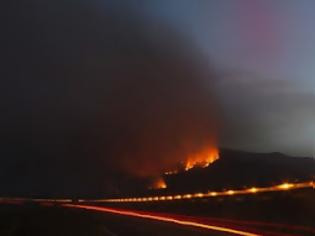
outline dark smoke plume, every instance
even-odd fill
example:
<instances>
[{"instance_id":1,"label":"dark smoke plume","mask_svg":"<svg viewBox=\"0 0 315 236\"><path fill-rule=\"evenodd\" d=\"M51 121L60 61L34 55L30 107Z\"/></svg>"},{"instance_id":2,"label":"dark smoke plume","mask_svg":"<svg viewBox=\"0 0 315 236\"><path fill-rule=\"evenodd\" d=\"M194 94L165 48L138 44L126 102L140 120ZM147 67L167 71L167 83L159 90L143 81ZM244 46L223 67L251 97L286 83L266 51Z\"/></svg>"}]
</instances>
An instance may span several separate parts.
<instances>
[{"instance_id":1,"label":"dark smoke plume","mask_svg":"<svg viewBox=\"0 0 315 236\"><path fill-rule=\"evenodd\" d=\"M127 180L121 173L128 173L140 177L154 177L184 159L189 153L198 151L208 145L216 145L216 113L211 91L203 79L212 77L205 65L206 63L189 40L167 27L124 10L101 6L98 1L37 1L33 0L9 7L7 16L11 26L5 30L2 45L6 62L6 69L2 75L1 104L4 108L1 118L1 169L2 177L11 181L6 187L9 193L37 192L41 194L52 191L57 194L67 194L71 189L78 194L114 191L125 187L118 184Z\"/></svg>"}]
</instances>

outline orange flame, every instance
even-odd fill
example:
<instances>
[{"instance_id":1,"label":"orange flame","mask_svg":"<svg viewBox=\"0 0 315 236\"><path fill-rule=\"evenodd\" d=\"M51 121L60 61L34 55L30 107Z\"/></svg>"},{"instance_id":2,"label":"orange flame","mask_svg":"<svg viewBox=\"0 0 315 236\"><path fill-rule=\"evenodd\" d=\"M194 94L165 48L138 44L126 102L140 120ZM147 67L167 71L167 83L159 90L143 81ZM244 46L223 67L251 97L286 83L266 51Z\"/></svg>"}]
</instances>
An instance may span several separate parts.
<instances>
[{"instance_id":1,"label":"orange flame","mask_svg":"<svg viewBox=\"0 0 315 236\"><path fill-rule=\"evenodd\" d=\"M154 183L153 182L152 189L163 189L167 188L167 184L165 182L163 178L158 178Z\"/></svg>"},{"instance_id":2,"label":"orange flame","mask_svg":"<svg viewBox=\"0 0 315 236\"><path fill-rule=\"evenodd\" d=\"M213 147L209 148L207 148L203 150L200 152L195 153L189 156L188 157L185 164L185 170L187 171L195 167L200 167L204 168L208 166L212 163L219 159L219 151L217 148Z\"/></svg>"}]
</instances>

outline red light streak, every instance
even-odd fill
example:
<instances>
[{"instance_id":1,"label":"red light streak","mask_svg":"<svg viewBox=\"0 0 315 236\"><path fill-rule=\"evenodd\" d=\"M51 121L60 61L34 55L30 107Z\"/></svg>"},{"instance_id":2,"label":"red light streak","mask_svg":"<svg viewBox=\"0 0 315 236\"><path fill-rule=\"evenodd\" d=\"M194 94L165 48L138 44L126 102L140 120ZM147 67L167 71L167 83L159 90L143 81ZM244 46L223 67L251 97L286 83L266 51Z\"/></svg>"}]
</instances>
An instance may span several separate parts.
<instances>
[{"instance_id":1,"label":"red light streak","mask_svg":"<svg viewBox=\"0 0 315 236\"><path fill-rule=\"evenodd\" d=\"M192 221L176 219L172 217L169 217L154 215L152 213L148 214L130 211L128 210L120 210L109 208L94 206L84 205L64 204L63 207L77 208L102 212L117 214L127 216L137 217L142 218L160 221L178 224L181 225L196 227L215 231L230 233L235 235L250 236L257 236L260 234L257 234L240 230L238 230L226 227L211 225L203 223L200 223Z\"/></svg>"}]
</instances>

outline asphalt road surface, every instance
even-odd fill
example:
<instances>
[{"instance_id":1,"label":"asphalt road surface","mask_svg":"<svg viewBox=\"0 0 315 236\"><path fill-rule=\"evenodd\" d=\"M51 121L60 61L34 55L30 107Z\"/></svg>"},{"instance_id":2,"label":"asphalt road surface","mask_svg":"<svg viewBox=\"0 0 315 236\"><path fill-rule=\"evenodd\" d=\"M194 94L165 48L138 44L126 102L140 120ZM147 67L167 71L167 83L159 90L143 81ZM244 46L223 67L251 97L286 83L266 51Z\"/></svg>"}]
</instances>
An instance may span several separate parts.
<instances>
[{"instance_id":1,"label":"asphalt road surface","mask_svg":"<svg viewBox=\"0 0 315 236\"><path fill-rule=\"evenodd\" d=\"M74 236L108 236L135 235L164 236L171 235L169 236L212 235L232 235L188 226L183 226L171 223L157 221L108 213L91 211L87 211L83 209L65 208L56 206L52 207L44 207L29 205L0 205L0 236Z\"/></svg>"},{"instance_id":2,"label":"asphalt road surface","mask_svg":"<svg viewBox=\"0 0 315 236\"><path fill-rule=\"evenodd\" d=\"M194 235L198 236L211 235L230 235L232 234L221 233L193 227L177 225L175 224L145 219L131 217L111 214L109 213L103 213L100 217L103 221L104 229L108 234L109 236L122 235L139 235L162 236L189 236Z\"/></svg>"},{"instance_id":3,"label":"asphalt road surface","mask_svg":"<svg viewBox=\"0 0 315 236\"><path fill-rule=\"evenodd\" d=\"M11 205L0 205L0 236L70 236L74 235L79 236L100 236L147 235L151 236L178 235L182 236L197 235L232 235L255 236L259 235L280 236L314 235L314 229L307 227L300 227L292 225L268 224L261 222L232 220L212 218L206 218L195 216L189 216L172 214L122 209L110 208L99 206L72 204L57 205L50 203L41 204L29 203L18 203Z\"/></svg>"}]
</instances>

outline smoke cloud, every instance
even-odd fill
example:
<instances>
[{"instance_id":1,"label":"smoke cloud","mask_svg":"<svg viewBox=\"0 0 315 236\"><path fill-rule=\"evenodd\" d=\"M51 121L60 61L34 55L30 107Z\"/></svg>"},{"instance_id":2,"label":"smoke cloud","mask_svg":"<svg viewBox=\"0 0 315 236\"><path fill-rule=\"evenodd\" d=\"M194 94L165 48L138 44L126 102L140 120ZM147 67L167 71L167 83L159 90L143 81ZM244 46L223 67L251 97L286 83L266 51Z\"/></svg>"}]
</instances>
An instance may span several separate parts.
<instances>
[{"instance_id":1,"label":"smoke cloud","mask_svg":"<svg viewBox=\"0 0 315 236\"><path fill-rule=\"evenodd\" d=\"M154 177L186 158L189 153L194 153L208 145L217 146L217 123L215 102L209 87L205 85L205 79L209 80L213 77L204 59L189 40L168 27L135 15L125 9L100 7L99 2L73 1L75 2L53 1L48 2L32 0L17 7L12 5L7 9L10 26L3 34L4 38L2 45L6 62L1 89L1 105L5 108L1 118L1 167L2 179L10 179L9 183L3 183L9 193L37 192L43 194L53 190L57 194L65 194L70 190L79 194L119 191L120 183L129 180L120 173L128 173L138 177Z\"/></svg>"}]
</instances>

